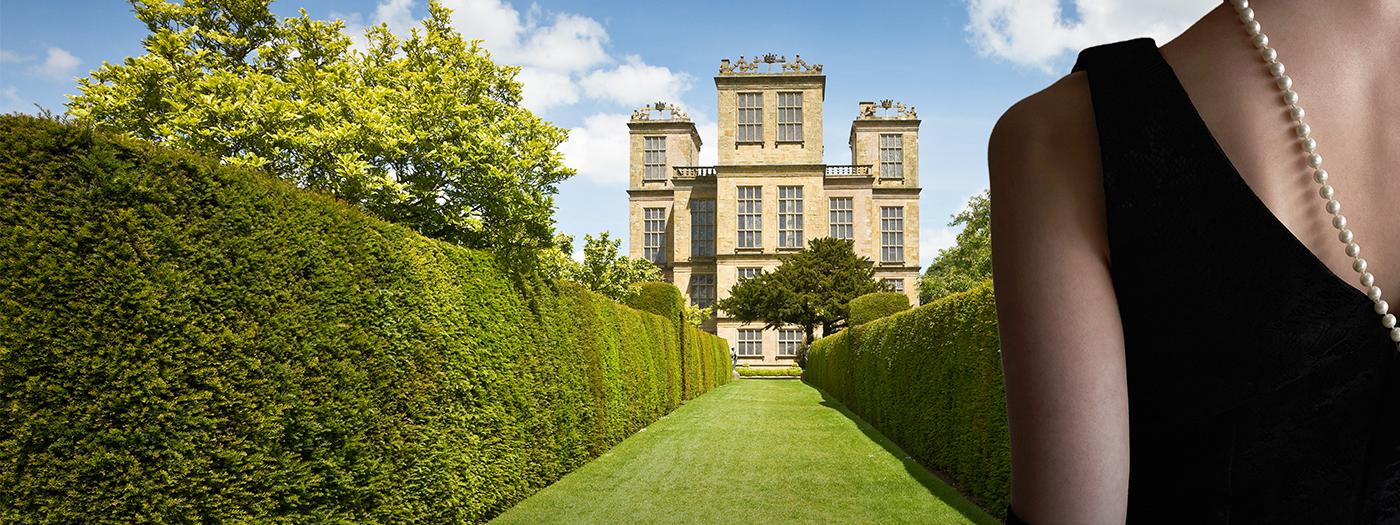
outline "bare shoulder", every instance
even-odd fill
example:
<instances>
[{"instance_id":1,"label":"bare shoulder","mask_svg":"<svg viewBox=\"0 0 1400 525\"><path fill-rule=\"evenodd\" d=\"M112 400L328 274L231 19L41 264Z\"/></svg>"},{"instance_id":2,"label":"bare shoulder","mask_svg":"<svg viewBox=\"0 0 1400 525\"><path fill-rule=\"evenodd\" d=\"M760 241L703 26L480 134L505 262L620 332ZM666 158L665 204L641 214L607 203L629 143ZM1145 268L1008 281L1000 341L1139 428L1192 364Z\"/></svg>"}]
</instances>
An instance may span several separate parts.
<instances>
[{"instance_id":1,"label":"bare shoulder","mask_svg":"<svg viewBox=\"0 0 1400 525\"><path fill-rule=\"evenodd\" d=\"M1097 165L1098 152L1097 137L1087 75L1081 71L1065 76L1050 86L1016 103L1003 114L994 127L989 143L989 161L998 165L1008 165L1008 161L1019 161L1033 164L1074 162L1081 165L1086 159ZM1016 176L1013 172L992 173L994 177L1002 175ZM1070 168L1090 167L1077 165Z\"/></svg>"},{"instance_id":2,"label":"bare shoulder","mask_svg":"<svg viewBox=\"0 0 1400 525\"><path fill-rule=\"evenodd\" d=\"M1005 203L1000 223L1004 228L1035 228L1047 226L1046 219L1073 222L1086 237L1080 239L1090 248L1106 252L1106 243L1101 236L1103 200L1101 166L1097 134L1087 74L1078 71L1064 77L1048 87L1018 102L1005 112L994 127L988 146L988 164L994 202Z\"/></svg>"},{"instance_id":3,"label":"bare shoulder","mask_svg":"<svg viewBox=\"0 0 1400 525\"><path fill-rule=\"evenodd\" d=\"M1085 74L1072 74L1011 107L995 126L989 145L993 268L1012 454L1012 507L1031 523L1121 523L1125 519L1128 465L1127 399L1121 323L1107 262L1107 238L1097 132Z\"/></svg>"}]
</instances>

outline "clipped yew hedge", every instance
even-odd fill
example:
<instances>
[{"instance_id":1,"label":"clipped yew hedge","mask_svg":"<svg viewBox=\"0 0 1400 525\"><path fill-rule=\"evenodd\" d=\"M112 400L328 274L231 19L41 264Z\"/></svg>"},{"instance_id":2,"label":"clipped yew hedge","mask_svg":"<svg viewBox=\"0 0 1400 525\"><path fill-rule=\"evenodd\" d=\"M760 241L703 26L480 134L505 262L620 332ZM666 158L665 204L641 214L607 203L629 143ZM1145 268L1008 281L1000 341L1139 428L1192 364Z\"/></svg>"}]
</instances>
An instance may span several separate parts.
<instances>
[{"instance_id":1,"label":"clipped yew hedge","mask_svg":"<svg viewBox=\"0 0 1400 525\"><path fill-rule=\"evenodd\" d=\"M0 523L255 522L304 523L465 523L485 521L615 444L719 381L685 382L682 363L692 351L674 320L627 307L581 288L520 276L486 253L440 243L368 216L330 198L301 191L264 173L31 117L0 116L0 507Z\"/></svg>"},{"instance_id":2,"label":"clipped yew hedge","mask_svg":"<svg viewBox=\"0 0 1400 525\"><path fill-rule=\"evenodd\" d=\"M683 295L675 285L663 282L647 282L639 285L638 293L628 300L628 305L641 310L652 312L671 320L681 335L682 352L680 371L683 400L689 400L731 380L732 374L727 341L685 322Z\"/></svg>"},{"instance_id":3,"label":"clipped yew hedge","mask_svg":"<svg viewBox=\"0 0 1400 525\"><path fill-rule=\"evenodd\" d=\"M1002 517L1010 495L1010 445L992 285L989 280L977 288L816 340L809 353L805 380L832 395L923 464L950 475L962 491L991 514Z\"/></svg>"},{"instance_id":4,"label":"clipped yew hedge","mask_svg":"<svg viewBox=\"0 0 1400 525\"><path fill-rule=\"evenodd\" d=\"M906 310L911 308L909 299L905 294L897 292L878 292L863 295L851 300L848 305L849 309L848 325L856 326Z\"/></svg>"}]
</instances>

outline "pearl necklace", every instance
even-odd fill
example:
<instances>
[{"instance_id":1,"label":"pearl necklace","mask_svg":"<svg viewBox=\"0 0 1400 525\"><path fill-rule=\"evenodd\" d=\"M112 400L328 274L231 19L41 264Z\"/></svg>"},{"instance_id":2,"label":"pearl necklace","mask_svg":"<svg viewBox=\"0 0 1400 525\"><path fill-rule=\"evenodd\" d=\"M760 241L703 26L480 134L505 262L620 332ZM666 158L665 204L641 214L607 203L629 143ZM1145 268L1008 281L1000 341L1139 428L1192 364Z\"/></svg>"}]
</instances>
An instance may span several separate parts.
<instances>
[{"instance_id":1,"label":"pearl necklace","mask_svg":"<svg viewBox=\"0 0 1400 525\"><path fill-rule=\"evenodd\" d=\"M1381 325L1388 330L1391 340L1397 343L1397 351L1400 351L1400 332L1395 315L1389 312L1389 305L1382 298L1382 291L1375 283L1374 275L1367 271L1367 261L1360 256L1361 248L1355 241L1353 230L1347 228L1347 219L1341 213L1341 204L1335 197L1334 188L1327 182L1330 174L1322 167L1323 161L1322 156L1316 152L1318 143L1311 137L1311 127L1304 121L1305 111L1298 104L1299 94L1293 90L1291 78L1284 74L1286 68L1278 59L1277 51L1268 45L1270 40L1262 31L1247 0L1230 0L1252 41L1266 64L1289 110L1308 165L1313 169L1313 180L1320 185L1319 195L1326 200L1325 209L1332 217L1332 224L1339 232L1338 238L1345 246L1345 253L1354 259L1352 267L1360 276L1361 285L1368 288L1367 295L1373 302L1375 312L1381 316Z\"/></svg>"}]
</instances>

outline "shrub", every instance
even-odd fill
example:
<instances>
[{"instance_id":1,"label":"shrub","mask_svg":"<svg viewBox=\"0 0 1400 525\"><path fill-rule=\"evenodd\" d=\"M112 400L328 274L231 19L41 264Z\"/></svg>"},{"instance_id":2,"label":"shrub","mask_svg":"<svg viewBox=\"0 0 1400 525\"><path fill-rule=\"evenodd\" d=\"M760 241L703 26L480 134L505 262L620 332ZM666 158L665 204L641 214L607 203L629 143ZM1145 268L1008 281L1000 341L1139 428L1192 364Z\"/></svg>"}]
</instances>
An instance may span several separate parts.
<instances>
[{"instance_id":1,"label":"shrub","mask_svg":"<svg viewBox=\"0 0 1400 525\"><path fill-rule=\"evenodd\" d=\"M452 523L485 521L680 405L682 392L682 335L673 320L626 307L570 283L552 283L508 270L490 254L437 242L256 172L114 136L27 117L0 118L0 306L0 522L152 522Z\"/></svg>"},{"instance_id":2,"label":"shrub","mask_svg":"<svg viewBox=\"0 0 1400 525\"><path fill-rule=\"evenodd\" d=\"M1002 516L1009 500L1010 446L991 280L974 289L944 298L901 315L881 319L817 340L810 350L805 380L835 397L901 447L919 462L950 475L967 495L993 515Z\"/></svg>"},{"instance_id":3,"label":"shrub","mask_svg":"<svg viewBox=\"0 0 1400 525\"><path fill-rule=\"evenodd\" d=\"M850 314L848 326L856 326L906 310L910 309L910 303L908 298L905 294L896 292L879 292L863 295L851 300L849 304Z\"/></svg>"},{"instance_id":4,"label":"shrub","mask_svg":"<svg viewBox=\"0 0 1400 525\"><path fill-rule=\"evenodd\" d=\"M738 368L739 375L743 377L801 377L803 372L801 368L794 366L786 368L752 368L745 365Z\"/></svg>"}]
</instances>

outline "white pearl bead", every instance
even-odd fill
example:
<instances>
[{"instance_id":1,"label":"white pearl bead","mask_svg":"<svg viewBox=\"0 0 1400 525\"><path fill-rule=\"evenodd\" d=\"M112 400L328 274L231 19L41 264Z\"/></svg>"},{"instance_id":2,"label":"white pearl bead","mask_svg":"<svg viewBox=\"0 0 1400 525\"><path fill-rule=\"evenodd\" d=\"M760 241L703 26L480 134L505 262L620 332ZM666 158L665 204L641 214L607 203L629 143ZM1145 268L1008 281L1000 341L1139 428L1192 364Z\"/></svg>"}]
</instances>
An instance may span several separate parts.
<instances>
[{"instance_id":1,"label":"white pearl bead","mask_svg":"<svg viewBox=\"0 0 1400 525\"><path fill-rule=\"evenodd\" d=\"M1387 313L1382 319L1382 325L1386 328L1395 328L1397 325L1397 321L1396 317L1392 314Z\"/></svg>"},{"instance_id":2,"label":"white pearl bead","mask_svg":"<svg viewBox=\"0 0 1400 525\"><path fill-rule=\"evenodd\" d=\"M1298 137L1303 139L1310 138L1311 132L1311 127L1306 123L1300 123L1296 126L1295 130Z\"/></svg>"},{"instance_id":3,"label":"white pearl bead","mask_svg":"<svg viewBox=\"0 0 1400 525\"><path fill-rule=\"evenodd\" d=\"M1291 89L1292 85L1292 81L1290 77L1286 75L1278 77L1277 82L1276 82L1279 88L1285 90ZM1261 34L1260 36L1265 36Z\"/></svg>"},{"instance_id":4,"label":"white pearl bead","mask_svg":"<svg viewBox=\"0 0 1400 525\"><path fill-rule=\"evenodd\" d=\"M1393 328L1389 334L1392 341L1396 342L1400 342L1400 328Z\"/></svg>"},{"instance_id":5,"label":"white pearl bead","mask_svg":"<svg viewBox=\"0 0 1400 525\"><path fill-rule=\"evenodd\" d=\"M1285 70L1285 66L1280 62L1274 62L1269 66L1270 74L1277 78L1283 76Z\"/></svg>"},{"instance_id":6,"label":"white pearl bead","mask_svg":"<svg viewBox=\"0 0 1400 525\"><path fill-rule=\"evenodd\" d=\"M1290 115L1294 121L1301 121L1305 115L1305 111L1299 106L1294 105L1290 107Z\"/></svg>"},{"instance_id":7,"label":"white pearl bead","mask_svg":"<svg viewBox=\"0 0 1400 525\"><path fill-rule=\"evenodd\" d=\"M1297 104L1299 97L1297 92L1290 89L1285 90L1283 95L1285 103L1291 105Z\"/></svg>"},{"instance_id":8,"label":"white pearl bead","mask_svg":"<svg viewBox=\"0 0 1400 525\"><path fill-rule=\"evenodd\" d=\"M1248 8L1249 4L1248 5L1248 0L1232 0L1232 4L1234 5L1237 10L1242 10L1240 9Z\"/></svg>"},{"instance_id":9,"label":"white pearl bead","mask_svg":"<svg viewBox=\"0 0 1400 525\"><path fill-rule=\"evenodd\" d=\"M1380 288L1376 286L1373 286L1369 288L1367 295L1373 301L1378 301L1382 296L1382 292Z\"/></svg>"},{"instance_id":10,"label":"white pearl bead","mask_svg":"<svg viewBox=\"0 0 1400 525\"><path fill-rule=\"evenodd\" d=\"M1364 272L1361 276L1360 281L1362 285L1368 287L1374 285L1374 276L1369 272Z\"/></svg>"},{"instance_id":11,"label":"white pearl bead","mask_svg":"<svg viewBox=\"0 0 1400 525\"><path fill-rule=\"evenodd\" d=\"M1329 177L1328 172L1324 169L1317 169L1314 173L1314 179L1318 184L1326 183Z\"/></svg>"},{"instance_id":12,"label":"white pearl bead","mask_svg":"<svg viewBox=\"0 0 1400 525\"><path fill-rule=\"evenodd\" d=\"M1315 139L1312 138L1302 139L1302 146L1305 152L1310 154L1314 152L1317 147L1317 143Z\"/></svg>"},{"instance_id":13,"label":"white pearl bead","mask_svg":"<svg viewBox=\"0 0 1400 525\"><path fill-rule=\"evenodd\" d=\"M1261 50L1261 55L1267 64L1272 64L1277 62L1277 52L1273 47L1268 47ZM1249 23L1247 27L1256 28L1250 33L1251 37L1258 33L1258 21Z\"/></svg>"},{"instance_id":14,"label":"white pearl bead","mask_svg":"<svg viewBox=\"0 0 1400 525\"><path fill-rule=\"evenodd\" d=\"M1367 261L1363 258L1356 258L1353 264L1353 270L1359 273L1367 271Z\"/></svg>"},{"instance_id":15,"label":"white pearl bead","mask_svg":"<svg viewBox=\"0 0 1400 525\"><path fill-rule=\"evenodd\" d=\"M1346 243L1351 243L1355 237L1351 229L1344 229L1339 232L1338 238L1341 242Z\"/></svg>"},{"instance_id":16,"label":"white pearl bead","mask_svg":"<svg viewBox=\"0 0 1400 525\"><path fill-rule=\"evenodd\" d=\"M1261 33L1262 34L1255 35L1252 39L1253 44L1257 48L1262 49L1268 46L1269 40L1266 35Z\"/></svg>"},{"instance_id":17,"label":"white pearl bead","mask_svg":"<svg viewBox=\"0 0 1400 525\"><path fill-rule=\"evenodd\" d=\"M1350 257L1356 258L1360 253L1360 248L1359 244L1353 243L1348 243L1345 249L1345 253Z\"/></svg>"},{"instance_id":18,"label":"white pearl bead","mask_svg":"<svg viewBox=\"0 0 1400 525\"><path fill-rule=\"evenodd\" d=\"M1254 11L1250 8L1246 7L1238 10L1239 15L1242 21L1246 22L1250 22L1254 21Z\"/></svg>"},{"instance_id":19,"label":"white pearl bead","mask_svg":"<svg viewBox=\"0 0 1400 525\"><path fill-rule=\"evenodd\" d=\"M1375 302L1375 311L1380 315L1386 315L1389 311L1388 303L1384 300L1380 300Z\"/></svg>"},{"instance_id":20,"label":"white pearl bead","mask_svg":"<svg viewBox=\"0 0 1400 525\"><path fill-rule=\"evenodd\" d=\"M1319 190L1319 194L1322 198L1326 199L1330 199L1334 196L1334 191L1333 187L1328 184L1324 184Z\"/></svg>"},{"instance_id":21,"label":"white pearl bead","mask_svg":"<svg viewBox=\"0 0 1400 525\"><path fill-rule=\"evenodd\" d=\"M1334 199L1331 199L1326 203L1325 208L1329 214L1335 215L1340 212L1341 206L1340 202Z\"/></svg>"},{"instance_id":22,"label":"white pearl bead","mask_svg":"<svg viewBox=\"0 0 1400 525\"><path fill-rule=\"evenodd\" d=\"M1309 155L1307 159L1308 165L1313 168L1321 168L1323 161L1322 155L1314 153Z\"/></svg>"}]
</instances>

